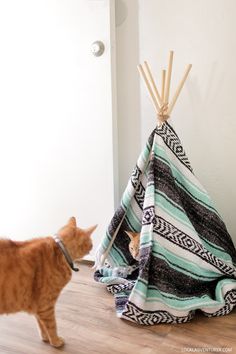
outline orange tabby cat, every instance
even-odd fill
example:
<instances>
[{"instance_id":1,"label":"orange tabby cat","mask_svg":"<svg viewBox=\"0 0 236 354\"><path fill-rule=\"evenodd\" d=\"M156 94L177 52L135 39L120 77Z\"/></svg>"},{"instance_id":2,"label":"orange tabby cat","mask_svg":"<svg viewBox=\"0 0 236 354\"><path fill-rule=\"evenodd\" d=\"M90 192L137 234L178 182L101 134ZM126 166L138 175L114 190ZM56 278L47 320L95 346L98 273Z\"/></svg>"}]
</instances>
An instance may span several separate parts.
<instances>
[{"instance_id":1,"label":"orange tabby cat","mask_svg":"<svg viewBox=\"0 0 236 354\"><path fill-rule=\"evenodd\" d=\"M72 275L72 271L61 249L55 241L53 237L45 237L22 242L16 242L5 239L0 239L0 314L9 314L24 311L34 315L36 317L42 340L49 343L55 347L61 347L64 343L63 339L57 335L56 321L55 316L55 305L59 295L64 286L68 283ZM87 230L83 230L77 227L76 220L73 216L69 221L67 225L62 228L57 235L63 243L69 254L72 261L79 259L88 254L92 247L91 234L95 230L96 226L91 227Z\"/></svg>"},{"instance_id":2,"label":"orange tabby cat","mask_svg":"<svg viewBox=\"0 0 236 354\"><path fill-rule=\"evenodd\" d=\"M140 233L137 233L129 231L125 231L128 236L129 236L130 240L129 246L129 250L131 254L134 259L139 260L139 255L140 237Z\"/></svg>"}]
</instances>

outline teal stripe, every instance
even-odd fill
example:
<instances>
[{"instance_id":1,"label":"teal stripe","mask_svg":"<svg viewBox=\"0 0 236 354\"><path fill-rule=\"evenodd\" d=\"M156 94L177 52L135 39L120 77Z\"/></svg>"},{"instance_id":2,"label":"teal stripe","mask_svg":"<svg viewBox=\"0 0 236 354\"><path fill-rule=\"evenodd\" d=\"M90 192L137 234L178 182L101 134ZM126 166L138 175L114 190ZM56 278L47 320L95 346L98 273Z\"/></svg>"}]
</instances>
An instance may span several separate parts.
<instances>
[{"instance_id":1,"label":"teal stripe","mask_svg":"<svg viewBox=\"0 0 236 354\"><path fill-rule=\"evenodd\" d=\"M141 235L140 240L140 247L145 246L143 245L151 243L153 242L152 233L150 232L144 233L144 231Z\"/></svg>"},{"instance_id":2,"label":"teal stripe","mask_svg":"<svg viewBox=\"0 0 236 354\"><path fill-rule=\"evenodd\" d=\"M197 309L203 307L209 308L214 307L218 305L224 305L224 300L222 294L222 288L225 284L224 280L218 282L216 290L216 300L214 300L207 295L199 297L191 297L179 298L171 294L166 293L162 292L157 289L153 289L144 282L139 279L136 284L132 294L133 302L135 297L140 297L146 300L146 302L156 302L158 301L165 304L171 308L178 310L190 310ZM232 288L236 288L236 280L231 280L228 284L232 284Z\"/></svg>"},{"instance_id":3,"label":"teal stripe","mask_svg":"<svg viewBox=\"0 0 236 354\"><path fill-rule=\"evenodd\" d=\"M206 240L198 234L188 218L184 211L182 211L178 208L175 208L172 204L168 200L169 199L166 195L165 198L164 198L162 193L158 192L155 193L156 197L156 201L158 201L158 205L156 202L156 206L172 217L186 226L192 231L198 235L204 247L210 252L219 258L226 262L232 262L232 258L229 254L225 252L223 248L220 248Z\"/></svg>"},{"instance_id":4,"label":"teal stripe","mask_svg":"<svg viewBox=\"0 0 236 354\"><path fill-rule=\"evenodd\" d=\"M155 144L156 145L155 150L155 154L157 159L164 160L165 163L170 167L178 185L178 186L186 192L199 203L206 207L208 209L215 213L219 216L218 212L217 212L211 199L208 194L204 191L200 190L196 185L185 176L184 176L178 168L170 161L164 149L159 145Z\"/></svg>"},{"instance_id":5,"label":"teal stripe","mask_svg":"<svg viewBox=\"0 0 236 354\"><path fill-rule=\"evenodd\" d=\"M172 217L176 220L188 227L190 230L196 232L194 228L189 219L184 211L179 209L179 205L175 203L166 196L159 191L155 191L155 201L153 201L153 204L155 204L155 207L159 208ZM153 194L155 189L153 183L152 185L150 184L146 189L145 195L145 199L150 198L149 200L153 199Z\"/></svg>"},{"instance_id":6,"label":"teal stripe","mask_svg":"<svg viewBox=\"0 0 236 354\"><path fill-rule=\"evenodd\" d=\"M133 186L131 190L128 186L122 197L121 203L125 210L126 209L129 207L129 206L134 194L134 191Z\"/></svg>"},{"instance_id":7,"label":"teal stripe","mask_svg":"<svg viewBox=\"0 0 236 354\"><path fill-rule=\"evenodd\" d=\"M108 256L112 258L112 262L117 266L126 266L128 263L126 259L122 257L121 256L119 252L117 252L117 248L113 245L112 249L110 251Z\"/></svg>"},{"instance_id":8,"label":"teal stripe","mask_svg":"<svg viewBox=\"0 0 236 354\"><path fill-rule=\"evenodd\" d=\"M179 272L198 280L211 281L219 277L223 275L211 270L201 267L188 259L185 259L176 255L170 251L166 249L158 243L155 241L153 241L152 252L155 257L165 260L169 265L172 268Z\"/></svg>"},{"instance_id":9,"label":"teal stripe","mask_svg":"<svg viewBox=\"0 0 236 354\"><path fill-rule=\"evenodd\" d=\"M158 192L155 192L155 203L156 207L161 209L165 212L171 216L176 220L182 223L186 226L191 230L195 232L196 232L194 228L186 214L183 210L181 210L172 204L173 203L167 196L163 197L162 193Z\"/></svg>"},{"instance_id":10,"label":"teal stripe","mask_svg":"<svg viewBox=\"0 0 236 354\"><path fill-rule=\"evenodd\" d=\"M111 257L113 264L120 265L126 265L127 263L127 261L125 257L121 251L114 245L114 242L108 256ZM109 242L106 246L105 250L107 249Z\"/></svg>"},{"instance_id":11,"label":"teal stripe","mask_svg":"<svg viewBox=\"0 0 236 354\"><path fill-rule=\"evenodd\" d=\"M201 240L203 245L206 249L217 257L221 259L225 262L230 262L232 265L233 263L231 256L228 253L211 243L207 240L206 240L201 237Z\"/></svg>"},{"instance_id":12,"label":"teal stripe","mask_svg":"<svg viewBox=\"0 0 236 354\"><path fill-rule=\"evenodd\" d=\"M213 244L211 247L211 243L207 241L206 243L202 238L201 240L203 245L209 252L213 254L218 258L222 260L227 263L230 263L232 266L233 262L231 256L222 249L221 251L219 248L215 248ZM141 248L152 244L152 242L156 242L152 237L152 234L149 232L145 233L145 232L141 234L140 242L140 246ZM157 247L159 247L159 243L157 242Z\"/></svg>"},{"instance_id":13,"label":"teal stripe","mask_svg":"<svg viewBox=\"0 0 236 354\"><path fill-rule=\"evenodd\" d=\"M141 220L139 220L132 207L132 205L131 205L126 214L126 217L124 218L128 219L129 223L131 224L134 231L136 232L140 232L141 228Z\"/></svg>"},{"instance_id":14,"label":"teal stripe","mask_svg":"<svg viewBox=\"0 0 236 354\"><path fill-rule=\"evenodd\" d=\"M156 196L156 200L158 200L158 204L156 204L156 206L175 219L175 220L180 222L186 226L192 231L197 234L201 240L204 247L210 252L226 262L232 262L232 259L230 255L224 251L224 249L219 247L219 246L213 244L209 241L204 239L200 234L199 236L198 234L188 218L184 211L181 211L178 207L177 209L171 204L172 200L171 202L167 201L170 199L166 196L164 197L162 193L158 192L156 192L157 198ZM151 196L153 192L153 186L150 186L150 190L149 192Z\"/></svg>"},{"instance_id":15,"label":"teal stripe","mask_svg":"<svg viewBox=\"0 0 236 354\"><path fill-rule=\"evenodd\" d=\"M235 289L236 289L236 280L230 279L223 279L219 282L218 283L216 287L215 293L217 301L222 302L220 303L224 302L224 299L222 293L222 287L229 284L232 285L230 284L235 285L231 287Z\"/></svg>"},{"instance_id":16,"label":"teal stripe","mask_svg":"<svg viewBox=\"0 0 236 354\"><path fill-rule=\"evenodd\" d=\"M219 258L227 262L232 262L232 258L231 257L224 249L219 247L219 246L213 244L209 241L204 239L201 235L197 233L194 227L191 223L185 212L178 209L174 209L173 205L168 206L168 203L164 197L161 198L162 193L159 192L155 194L159 194L159 200L161 200L158 207L171 216L176 220L181 222L191 230L198 235L204 247Z\"/></svg>"},{"instance_id":17,"label":"teal stripe","mask_svg":"<svg viewBox=\"0 0 236 354\"><path fill-rule=\"evenodd\" d=\"M160 145L156 143L155 144L154 149L156 157L158 158L159 156L165 160L166 160L170 167L174 169L181 177L180 180L183 178L186 182L188 184L195 190L199 193L201 193L205 195L205 191L202 190L185 176L173 163L169 158L166 153L165 149Z\"/></svg>"},{"instance_id":18,"label":"teal stripe","mask_svg":"<svg viewBox=\"0 0 236 354\"><path fill-rule=\"evenodd\" d=\"M114 243L113 244L108 256L111 257L113 264L120 265L126 265L128 264L127 260L125 256L121 251L121 250L116 247ZM108 247L110 243L112 236L107 232L102 242L102 247L104 251L107 250Z\"/></svg>"}]
</instances>

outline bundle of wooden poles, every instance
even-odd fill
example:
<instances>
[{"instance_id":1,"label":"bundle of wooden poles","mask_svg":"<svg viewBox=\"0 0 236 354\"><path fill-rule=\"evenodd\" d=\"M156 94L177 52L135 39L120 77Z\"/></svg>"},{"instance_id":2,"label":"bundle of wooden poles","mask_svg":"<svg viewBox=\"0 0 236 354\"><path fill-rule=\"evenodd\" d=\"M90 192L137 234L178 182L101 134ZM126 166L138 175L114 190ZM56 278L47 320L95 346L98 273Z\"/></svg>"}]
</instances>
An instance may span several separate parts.
<instances>
[{"instance_id":1,"label":"bundle of wooden poles","mask_svg":"<svg viewBox=\"0 0 236 354\"><path fill-rule=\"evenodd\" d=\"M145 83L153 104L159 121L158 123L161 124L169 118L172 111L182 89L192 66L191 64L188 64L185 70L183 77L178 86L174 95L171 100L169 100L170 92L171 77L172 73L173 59L174 52L170 50L169 55L169 61L167 71L162 69L162 74L161 93L159 93L158 89L153 77L149 64L145 60L143 65L139 64L138 69Z\"/></svg>"}]
</instances>

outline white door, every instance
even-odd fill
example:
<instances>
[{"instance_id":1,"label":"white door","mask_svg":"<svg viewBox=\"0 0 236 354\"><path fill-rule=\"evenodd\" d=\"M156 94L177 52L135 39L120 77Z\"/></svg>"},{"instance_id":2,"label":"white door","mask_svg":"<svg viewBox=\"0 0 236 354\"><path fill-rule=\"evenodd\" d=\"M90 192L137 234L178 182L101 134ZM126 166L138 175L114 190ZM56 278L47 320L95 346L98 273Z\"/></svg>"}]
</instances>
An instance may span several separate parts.
<instances>
[{"instance_id":1,"label":"white door","mask_svg":"<svg viewBox=\"0 0 236 354\"><path fill-rule=\"evenodd\" d=\"M113 65L114 49L113 37L114 33L114 2L107 0L0 0L0 235L16 239L23 239L55 233L67 220L70 216L76 216L80 226L85 228L98 222L99 226L94 236L94 250L98 244L114 211L114 156L113 145L115 128L112 84L114 69ZM91 44L97 40L103 41L106 50L102 56L96 57L91 53Z\"/></svg>"}]
</instances>

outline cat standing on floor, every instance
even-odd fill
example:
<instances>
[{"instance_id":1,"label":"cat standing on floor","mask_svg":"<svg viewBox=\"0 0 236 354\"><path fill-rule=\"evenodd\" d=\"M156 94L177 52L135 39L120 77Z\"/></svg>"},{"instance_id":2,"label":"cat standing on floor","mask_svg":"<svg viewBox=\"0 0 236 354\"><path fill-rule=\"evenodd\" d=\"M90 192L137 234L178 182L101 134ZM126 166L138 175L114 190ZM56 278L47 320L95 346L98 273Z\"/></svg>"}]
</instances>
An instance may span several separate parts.
<instances>
[{"instance_id":1,"label":"cat standing on floor","mask_svg":"<svg viewBox=\"0 0 236 354\"><path fill-rule=\"evenodd\" d=\"M56 302L61 291L71 278L73 266L73 262L85 256L91 250L92 246L91 234L95 230L96 226L91 227L85 230L78 228L76 224L76 220L73 216L67 224L58 232L56 240L64 247L64 252L52 237L48 237L35 239L23 242L16 242L5 239L0 239L0 314L9 314L24 311L34 315L36 317L41 337L43 341L48 342L55 347L61 347L64 343L63 339L58 336L57 332L55 314L55 308ZM72 264L70 266L65 254L66 252Z\"/></svg>"}]
</instances>

